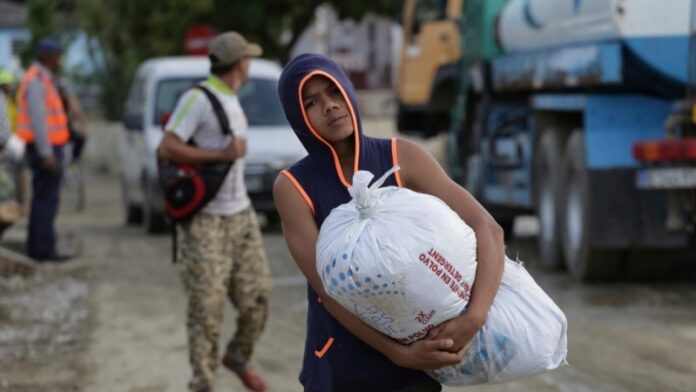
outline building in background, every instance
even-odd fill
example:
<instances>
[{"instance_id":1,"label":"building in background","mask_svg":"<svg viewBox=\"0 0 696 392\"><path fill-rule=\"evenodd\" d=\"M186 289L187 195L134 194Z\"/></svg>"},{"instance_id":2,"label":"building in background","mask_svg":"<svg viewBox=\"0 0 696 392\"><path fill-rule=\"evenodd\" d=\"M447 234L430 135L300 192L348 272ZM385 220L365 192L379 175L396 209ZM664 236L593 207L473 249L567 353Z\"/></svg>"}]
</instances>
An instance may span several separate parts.
<instances>
[{"instance_id":1,"label":"building in background","mask_svg":"<svg viewBox=\"0 0 696 392\"><path fill-rule=\"evenodd\" d=\"M30 42L31 34L26 26L27 14L27 9L26 5L22 5L12 2L0 0L0 68L10 69L13 73L19 73L21 69L19 57L19 53L22 47Z\"/></svg>"},{"instance_id":2,"label":"building in background","mask_svg":"<svg viewBox=\"0 0 696 392\"><path fill-rule=\"evenodd\" d=\"M308 52L318 53L331 57L343 68L350 78L356 89L370 89L393 88L396 84L399 54L402 38L401 27L391 19L368 14L359 22L352 20L339 20L336 12L328 5L323 5L317 8L315 22L307 28L291 51L291 57Z\"/></svg>"}]
</instances>

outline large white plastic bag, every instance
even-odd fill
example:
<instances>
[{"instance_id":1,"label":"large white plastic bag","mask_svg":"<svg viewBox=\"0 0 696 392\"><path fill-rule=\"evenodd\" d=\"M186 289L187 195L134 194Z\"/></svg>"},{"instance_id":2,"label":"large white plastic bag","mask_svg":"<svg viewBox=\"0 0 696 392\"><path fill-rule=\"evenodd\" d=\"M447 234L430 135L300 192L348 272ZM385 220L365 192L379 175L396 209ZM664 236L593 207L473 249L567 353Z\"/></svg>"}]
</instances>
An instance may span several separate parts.
<instances>
[{"instance_id":1,"label":"large white plastic bag","mask_svg":"<svg viewBox=\"0 0 696 392\"><path fill-rule=\"evenodd\" d=\"M465 308L475 273L476 241L473 231L447 206L437 198L394 187L378 188L389 173L367 189L373 175L366 172L356 172L351 191L353 200L333 210L322 226L317 246L317 268L328 294L371 326L406 344L423 337L429 328L459 315ZM429 372L432 377L447 385L470 385L506 381L556 368L564 362L567 350L565 316L536 283L522 266L508 259L500 288L489 313L488 321L470 343L463 361L459 364Z\"/></svg>"},{"instance_id":2,"label":"large white plastic bag","mask_svg":"<svg viewBox=\"0 0 696 392\"><path fill-rule=\"evenodd\" d=\"M474 232L441 200L431 196L393 187L367 189L368 185L373 176L370 172L360 171L355 174L350 192L356 199L334 209L322 225L317 244L317 267L327 293L343 306L380 331L404 343L409 343L424 337L428 329L461 314L468 300L476 268L476 242Z\"/></svg>"}]
</instances>

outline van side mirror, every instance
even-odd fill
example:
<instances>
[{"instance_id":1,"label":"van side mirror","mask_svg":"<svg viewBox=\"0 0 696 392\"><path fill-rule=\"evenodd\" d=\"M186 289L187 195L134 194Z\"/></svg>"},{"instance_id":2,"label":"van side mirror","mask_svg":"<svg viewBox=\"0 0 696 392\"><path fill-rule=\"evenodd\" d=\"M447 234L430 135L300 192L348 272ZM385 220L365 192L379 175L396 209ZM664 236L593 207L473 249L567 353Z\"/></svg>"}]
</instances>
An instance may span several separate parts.
<instances>
[{"instance_id":1,"label":"van side mirror","mask_svg":"<svg viewBox=\"0 0 696 392\"><path fill-rule=\"evenodd\" d=\"M123 124L126 129L130 131L142 131L143 127L143 118L142 114L136 113L130 113L126 112L123 117Z\"/></svg>"}]
</instances>

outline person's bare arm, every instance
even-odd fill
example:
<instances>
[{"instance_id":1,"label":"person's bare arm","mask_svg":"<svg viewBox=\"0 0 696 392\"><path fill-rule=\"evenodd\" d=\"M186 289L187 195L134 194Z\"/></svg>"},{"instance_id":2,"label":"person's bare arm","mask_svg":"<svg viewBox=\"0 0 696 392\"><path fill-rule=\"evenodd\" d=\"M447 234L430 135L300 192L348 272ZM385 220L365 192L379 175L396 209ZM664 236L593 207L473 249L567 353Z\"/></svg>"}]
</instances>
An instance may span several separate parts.
<instances>
[{"instance_id":1,"label":"person's bare arm","mask_svg":"<svg viewBox=\"0 0 696 392\"><path fill-rule=\"evenodd\" d=\"M469 303L464 314L431 330L429 334L430 339L446 337L453 338L455 342L454 349L462 349L487 320L488 312L499 287L504 267L505 250L503 230L479 202L467 191L449 178L437 161L419 145L410 141L398 139L398 162L402 168L401 175L405 187L421 193L425 193L438 197L454 210L475 232L477 243L477 269Z\"/></svg>"},{"instance_id":2,"label":"person's bare arm","mask_svg":"<svg viewBox=\"0 0 696 392\"><path fill-rule=\"evenodd\" d=\"M177 163L204 163L217 161L221 162L226 161L232 161L246 155L246 140L238 138L233 139L226 148L214 150L198 148L184 143L178 136L171 132L166 132L162 140L158 149L158 158Z\"/></svg>"},{"instance_id":3,"label":"person's bare arm","mask_svg":"<svg viewBox=\"0 0 696 392\"><path fill-rule=\"evenodd\" d=\"M316 244L319 232L310 209L298 191L285 176L280 175L274 185L274 199L282 221L283 234L291 254L299 268L318 295L328 312L353 334L361 340L387 357L398 366L419 369L435 369L454 364L460 363L463 357L463 352L452 353L444 350L451 350L453 339L425 339L408 346L402 345L367 325L328 296L324 290L321 280L316 270ZM356 362L361 359L355 358Z\"/></svg>"}]
</instances>

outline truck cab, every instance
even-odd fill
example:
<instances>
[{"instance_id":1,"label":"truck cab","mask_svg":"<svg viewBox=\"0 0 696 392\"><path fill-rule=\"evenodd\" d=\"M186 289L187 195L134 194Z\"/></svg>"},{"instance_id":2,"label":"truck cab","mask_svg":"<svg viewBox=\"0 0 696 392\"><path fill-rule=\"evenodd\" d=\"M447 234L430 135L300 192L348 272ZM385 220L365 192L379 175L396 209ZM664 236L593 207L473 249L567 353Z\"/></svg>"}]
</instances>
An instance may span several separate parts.
<instances>
[{"instance_id":1,"label":"truck cab","mask_svg":"<svg viewBox=\"0 0 696 392\"><path fill-rule=\"evenodd\" d=\"M457 64L461 56L459 25L461 18L462 0L405 0L402 17L404 34L398 85L398 129L405 133L425 133L430 137L450 127L450 109L454 101L458 83Z\"/></svg>"}]
</instances>

